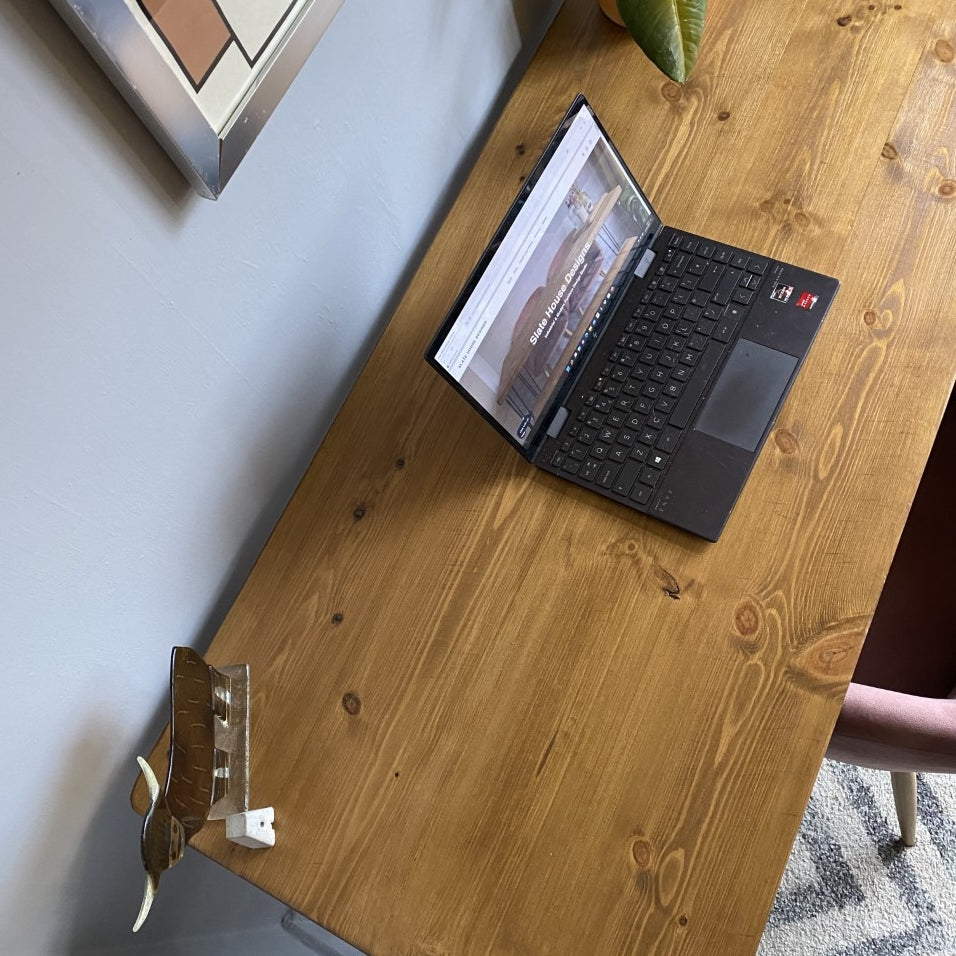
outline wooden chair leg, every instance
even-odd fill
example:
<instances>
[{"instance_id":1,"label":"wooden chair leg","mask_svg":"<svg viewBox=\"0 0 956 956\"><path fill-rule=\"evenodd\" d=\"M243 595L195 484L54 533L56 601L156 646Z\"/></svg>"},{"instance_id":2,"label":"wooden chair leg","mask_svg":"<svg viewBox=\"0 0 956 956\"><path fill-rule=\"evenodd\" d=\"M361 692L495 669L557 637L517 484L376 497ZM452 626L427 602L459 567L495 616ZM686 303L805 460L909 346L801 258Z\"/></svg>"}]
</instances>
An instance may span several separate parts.
<instances>
[{"instance_id":1,"label":"wooden chair leg","mask_svg":"<svg viewBox=\"0 0 956 956\"><path fill-rule=\"evenodd\" d=\"M894 798L901 834L901 842L906 847L913 847L916 842L917 807L917 789L916 774L911 772L891 772L891 779Z\"/></svg>"}]
</instances>

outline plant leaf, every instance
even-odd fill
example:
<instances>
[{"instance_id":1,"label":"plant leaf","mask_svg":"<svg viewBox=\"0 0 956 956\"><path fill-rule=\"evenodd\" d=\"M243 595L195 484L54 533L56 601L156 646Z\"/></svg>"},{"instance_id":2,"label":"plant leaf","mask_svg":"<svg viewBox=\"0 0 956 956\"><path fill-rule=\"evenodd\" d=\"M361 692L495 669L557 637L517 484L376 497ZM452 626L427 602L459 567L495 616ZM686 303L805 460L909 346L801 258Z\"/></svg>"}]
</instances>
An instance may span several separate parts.
<instances>
[{"instance_id":1,"label":"plant leaf","mask_svg":"<svg viewBox=\"0 0 956 956\"><path fill-rule=\"evenodd\" d=\"M664 73L674 81L682 83L688 78L695 62L703 29L707 0L617 0L618 9L630 34L650 60Z\"/></svg>"}]
</instances>

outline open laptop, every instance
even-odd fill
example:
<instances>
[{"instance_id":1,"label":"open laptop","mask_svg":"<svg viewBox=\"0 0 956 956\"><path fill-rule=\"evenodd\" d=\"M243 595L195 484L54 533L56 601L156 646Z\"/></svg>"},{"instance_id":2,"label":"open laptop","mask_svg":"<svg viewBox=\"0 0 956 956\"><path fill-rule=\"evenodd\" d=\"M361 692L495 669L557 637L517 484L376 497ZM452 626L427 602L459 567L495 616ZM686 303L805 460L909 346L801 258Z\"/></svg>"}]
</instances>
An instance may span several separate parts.
<instances>
[{"instance_id":1,"label":"open laptop","mask_svg":"<svg viewBox=\"0 0 956 956\"><path fill-rule=\"evenodd\" d=\"M713 541L719 536L837 290L838 280L663 225L583 96L578 96L518 195L426 353L426 359L468 399L522 455L537 466L620 503Z\"/></svg>"}]
</instances>

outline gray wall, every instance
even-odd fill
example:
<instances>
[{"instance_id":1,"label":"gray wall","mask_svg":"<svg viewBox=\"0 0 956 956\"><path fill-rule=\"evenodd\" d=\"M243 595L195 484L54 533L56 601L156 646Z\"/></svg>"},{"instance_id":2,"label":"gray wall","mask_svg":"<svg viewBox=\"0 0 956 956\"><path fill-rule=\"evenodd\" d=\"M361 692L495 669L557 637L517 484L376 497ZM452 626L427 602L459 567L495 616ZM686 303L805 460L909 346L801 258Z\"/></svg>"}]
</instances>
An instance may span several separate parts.
<instances>
[{"instance_id":1,"label":"gray wall","mask_svg":"<svg viewBox=\"0 0 956 956\"><path fill-rule=\"evenodd\" d=\"M205 648L398 299L479 141L554 13L557 0L405 1L348 0L217 204L197 198L50 7L39 0L0 0L0 280L0 635L5 653L0 699L0 800L6 836L0 861L0 947L5 954L129 950L136 945L160 952L225 951L227 930L246 930L260 952L281 908L193 853L166 877L152 916L138 938L128 934L142 893L136 821L127 803L136 753L148 749L164 722L169 647L179 642Z\"/></svg>"}]
</instances>

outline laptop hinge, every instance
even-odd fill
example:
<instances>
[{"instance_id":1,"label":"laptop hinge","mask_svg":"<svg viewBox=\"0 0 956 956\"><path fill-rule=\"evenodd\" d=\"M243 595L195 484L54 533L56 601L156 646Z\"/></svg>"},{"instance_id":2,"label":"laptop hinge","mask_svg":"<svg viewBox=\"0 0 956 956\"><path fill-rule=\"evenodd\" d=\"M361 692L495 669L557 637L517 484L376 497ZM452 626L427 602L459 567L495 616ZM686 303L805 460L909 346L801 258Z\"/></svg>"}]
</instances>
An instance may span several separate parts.
<instances>
[{"instance_id":1,"label":"laptop hinge","mask_svg":"<svg viewBox=\"0 0 956 956\"><path fill-rule=\"evenodd\" d=\"M652 248L648 247L638 261L634 269L633 274L639 278L644 278L657 255Z\"/></svg>"}]
</instances>

